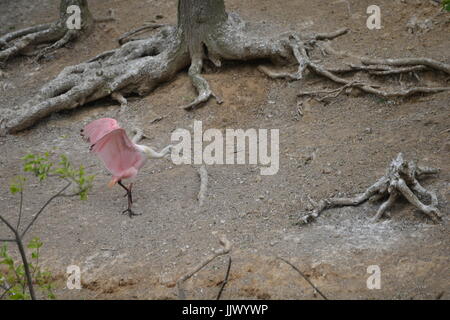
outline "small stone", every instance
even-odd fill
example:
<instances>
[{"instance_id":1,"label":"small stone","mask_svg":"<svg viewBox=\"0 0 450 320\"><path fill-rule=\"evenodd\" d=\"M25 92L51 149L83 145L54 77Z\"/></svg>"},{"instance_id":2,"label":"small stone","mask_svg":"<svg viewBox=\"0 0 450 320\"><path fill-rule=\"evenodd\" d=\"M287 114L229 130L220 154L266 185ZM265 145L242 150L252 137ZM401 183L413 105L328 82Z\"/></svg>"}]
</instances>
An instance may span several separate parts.
<instances>
[{"instance_id":1,"label":"small stone","mask_svg":"<svg viewBox=\"0 0 450 320\"><path fill-rule=\"evenodd\" d=\"M373 128L369 128L369 127L365 129L364 132L364 133L369 134L371 134L373 132L372 129Z\"/></svg>"}]
</instances>

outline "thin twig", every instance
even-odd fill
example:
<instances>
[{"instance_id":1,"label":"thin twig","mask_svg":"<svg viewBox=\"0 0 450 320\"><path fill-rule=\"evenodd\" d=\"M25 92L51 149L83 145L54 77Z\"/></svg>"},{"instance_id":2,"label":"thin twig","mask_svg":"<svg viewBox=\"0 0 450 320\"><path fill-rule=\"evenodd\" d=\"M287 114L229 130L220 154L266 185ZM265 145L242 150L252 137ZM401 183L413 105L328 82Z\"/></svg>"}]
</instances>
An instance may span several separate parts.
<instances>
[{"instance_id":1,"label":"thin twig","mask_svg":"<svg viewBox=\"0 0 450 320\"><path fill-rule=\"evenodd\" d=\"M309 280L307 276L302 273L299 269L290 262L287 260L281 257L278 257L276 258L284 262L289 265L296 271L300 274L302 278L303 278L313 287L315 291L321 295L323 299L328 300L326 296Z\"/></svg>"},{"instance_id":2,"label":"thin twig","mask_svg":"<svg viewBox=\"0 0 450 320\"><path fill-rule=\"evenodd\" d=\"M16 230L19 230L21 221L23 204L23 190L21 187L20 194L20 198L19 213L17 225Z\"/></svg>"},{"instance_id":3,"label":"thin twig","mask_svg":"<svg viewBox=\"0 0 450 320\"><path fill-rule=\"evenodd\" d=\"M150 23L152 24L147 24L131 31L126 33L119 38L118 41L120 45L123 45L125 41L124 40L137 33L147 29L155 29L160 28L165 26L165 24L160 24Z\"/></svg>"},{"instance_id":4,"label":"thin twig","mask_svg":"<svg viewBox=\"0 0 450 320\"><path fill-rule=\"evenodd\" d=\"M102 53L98 55L87 61L87 63L95 62L95 61L103 59L107 57L109 57L113 55L116 51L116 49L114 49Z\"/></svg>"},{"instance_id":5,"label":"thin twig","mask_svg":"<svg viewBox=\"0 0 450 320\"><path fill-rule=\"evenodd\" d=\"M213 254L209 256L203 261L196 266L189 272L184 275L177 280L176 284L178 288L178 295L180 300L184 300L186 297L185 293L182 287L182 284L198 272L215 259L220 256L227 254L231 251L232 243L227 239L225 235L219 236L219 241L222 247L222 248L215 250Z\"/></svg>"},{"instance_id":6,"label":"thin twig","mask_svg":"<svg viewBox=\"0 0 450 320\"><path fill-rule=\"evenodd\" d=\"M32 220L25 229L22 233L21 236L23 238L31 227L33 225L40 215L51 202L55 199L61 196L65 190L69 188L71 186L72 182L68 182L68 184L55 195L50 198L38 212L33 218Z\"/></svg>"},{"instance_id":7,"label":"thin twig","mask_svg":"<svg viewBox=\"0 0 450 320\"><path fill-rule=\"evenodd\" d=\"M2 288L4 291L2 295L0 296L0 300L2 300L5 296L5 295L9 293L9 292L13 287L13 285L12 285L8 287L3 287L2 285Z\"/></svg>"},{"instance_id":8,"label":"thin twig","mask_svg":"<svg viewBox=\"0 0 450 320\"><path fill-rule=\"evenodd\" d=\"M216 300L220 300L222 293L225 287L228 282L228 280L230 272L232 261L231 255L228 260L228 264L227 269L224 280L223 279L221 287L217 295Z\"/></svg>"},{"instance_id":9,"label":"thin twig","mask_svg":"<svg viewBox=\"0 0 450 320\"><path fill-rule=\"evenodd\" d=\"M134 135L135 134L132 139L132 142L136 144L140 142L145 136L143 130L141 128L137 127L136 126L133 130Z\"/></svg>"}]
</instances>

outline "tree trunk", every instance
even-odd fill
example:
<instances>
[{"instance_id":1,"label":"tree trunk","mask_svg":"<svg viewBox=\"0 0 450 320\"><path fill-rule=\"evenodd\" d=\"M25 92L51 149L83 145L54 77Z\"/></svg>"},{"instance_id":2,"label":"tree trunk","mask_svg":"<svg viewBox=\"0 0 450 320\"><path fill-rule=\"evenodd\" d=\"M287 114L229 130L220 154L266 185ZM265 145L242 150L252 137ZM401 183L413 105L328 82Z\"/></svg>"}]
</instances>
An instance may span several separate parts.
<instances>
[{"instance_id":1,"label":"tree trunk","mask_svg":"<svg viewBox=\"0 0 450 320\"><path fill-rule=\"evenodd\" d=\"M8 33L0 38L0 62L4 62L10 58L35 48L37 45L50 43L50 45L39 52L40 53L33 52L33 55L36 55L36 60L38 60L51 51L62 47L74 39L78 37L83 33L87 33L91 31L94 24L94 20L89 10L87 0L61 0L60 5L60 16L58 20L53 23L35 26ZM67 23L74 13L71 9L68 13L68 8L73 5L78 7L81 21L80 29L69 29Z\"/></svg>"},{"instance_id":2,"label":"tree trunk","mask_svg":"<svg viewBox=\"0 0 450 320\"><path fill-rule=\"evenodd\" d=\"M73 13L69 14L67 9L71 6L75 5L80 8L81 25L81 30L86 30L90 29L93 25L94 20L92 15L89 9L87 0L61 0L60 5L60 17L59 22L63 27L67 28L66 23L67 21Z\"/></svg>"},{"instance_id":3,"label":"tree trunk","mask_svg":"<svg viewBox=\"0 0 450 320\"><path fill-rule=\"evenodd\" d=\"M203 55L204 46L208 41L209 36L215 32L227 19L227 14L225 10L224 0L179 0L178 5L178 28L182 35L182 37L187 46L191 56Z\"/></svg>"}]
</instances>

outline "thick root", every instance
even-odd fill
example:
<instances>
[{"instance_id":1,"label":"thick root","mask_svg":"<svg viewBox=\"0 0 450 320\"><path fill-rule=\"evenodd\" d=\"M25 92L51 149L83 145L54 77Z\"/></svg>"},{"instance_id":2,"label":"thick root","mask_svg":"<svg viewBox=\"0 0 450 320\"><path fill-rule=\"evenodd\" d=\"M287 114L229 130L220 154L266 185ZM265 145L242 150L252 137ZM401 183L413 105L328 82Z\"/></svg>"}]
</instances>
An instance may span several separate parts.
<instances>
[{"instance_id":1,"label":"thick root","mask_svg":"<svg viewBox=\"0 0 450 320\"><path fill-rule=\"evenodd\" d=\"M110 96L121 103L122 109L126 108L126 100L123 96L130 93L146 94L160 83L169 80L181 69L186 68L189 62L189 57L186 51L182 50L175 28L167 27L159 30L156 35L148 39L130 42L104 56L95 58L88 62L65 68L58 77L41 89L38 96L29 101L21 108L21 112L14 116L6 125L6 129L10 134L26 129L41 119L55 112L76 108L86 103Z\"/></svg>"},{"instance_id":2,"label":"thick root","mask_svg":"<svg viewBox=\"0 0 450 320\"><path fill-rule=\"evenodd\" d=\"M6 130L11 133L26 129L44 117L64 109L71 109L89 102L110 96L121 104L124 112L126 105L125 96L130 93L149 94L159 83L170 80L176 73L190 65L189 76L198 94L197 99L183 107L187 110L193 110L214 97L220 105L223 101L212 91L207 81L201 75L204 59L208 59L220 68L223 60L269 60L278 66L289 67L296 65L296 70L292 72L274 71L262 65L259 69L272 78L302 79L307 69L340 85L338 89L303 92L298 95L325 95L321 99L336 97L346 89L357 88L365 92L385 97L406 96L419 93L433 93L450 90L450 87L433 87L418 86L405 89L391 90L384 90L375 85L364 81L345 78L337 74L352 72L366 72L382 76L394 74L416 73L426 70L448 73L450 69L448 65L429 59L370 60L352 56L360 60L359 64L339 68L329 69L309 58L315 49L319 49L322 53L331 55L344 54L331 49L326 42L348 33L348 29L341 29L330 33L308 34L289 32L273 37L257 35L248 29L246 24L235 14L228 14L223 20L211 25L199 27L197 37L191 38L185 35L193 35L180 28L155 24L145 25L122 36L119 40L123 44L120 48L103 53L82 64L66 68L57 78L41 89L39 95L27 103L18 114L6 124ZM155 35L145 39L129 41L130 37L139 32L149 30L157 30ZM62 39L50 48L56 48L68 41L70 35L61 35Z\"/></svg>"},{"instance_id":3,"label":"thick root","mask_svg":"<svg viewBox=\"0 0 450 320\"><path fill-rule=\"evenodd\" d=\"M36 57L36 61L42 59L45 55L63 47L77 37L78 37L79 33L78 31L74 30L68 30L61 39L60 39L53 44L45 48L38 53Z\"/></svg>"},{"instance_id":4,"label":"thick root","mask_svg":"<svg viewBox=\"0 0 450 320\"><path fill-rule=\"evenodd\" d=\"M51 24L44 24L12 32L0 37L0 62L4 62L13 57L23 53L34 46L42 44L52 44L42 50L37 52L37 60L41 59L45 54L62 47L82 33L89 32L94 24L94 20L88 8L87 0L60 0L60 10L59 20ZM72 6L77 6L80 10L80 25L75 29L69 29L67 23L71 14L68 10Z\"/></svg>"},{"instance_id":5,"label":"thick root","mask_svg":"<svg viewBox=\"0 0 450 320\"><path fill-rule=\"evenodd\" d=\"M201 71L203 66L203 62L201 58L195 56L192 61L191 65L189 69L189 75L191 79L194 86L198 92L197 98L192 102L186 106L183 107L184 109L189 111L194 109L203 103L206 103L211 97L215 98L218 104L220 104L223 102L222 99L212 92L208 83L201 75Z\"/></svg>"},{"instance_id":6,"label":"thick root","mask_svg":"<svg viewBox=\"0 0 450 320\"><path fill-rule=\"evenodd\" d=\"M314 210L301 218L299 224L306 224L319 217L320 213L329 208L345 206L356 206L368 200L369 198L376 197L380 199L388 196L388 200L381 205L374 217L372 221L376 221L383 217L384 213L391 208L401 194L412 204L422 212L429 216L433 221L437 222L443 217L437 207L438 203L436 194L423 188L416 179L426 174L434 174L438 172L438 169L423 167L419 167L412 161L405 161L401 152L391 163L385 175L363 193L352 198L335 198L323 199L316 205ZM415 191L419 196L429 198L431 203L426 205L412 192Z\"/></svg>"},{"instance_id":7,"label":"thick root","mask_svg":"<svg viewBox=\"0 0 450 320\"><path fill-rule=\"evenodd\" d=\"M56 41L57 43L67 35L71 31L66 31L57 24L45 25L24 29L4 36L0 39L1 47L3 48L0 52L0 61L5 62L9 59L20 54L31 47L39 44L52 42ZM59 47L63 45L62 43Z\"/></svg>"}]
</instances>

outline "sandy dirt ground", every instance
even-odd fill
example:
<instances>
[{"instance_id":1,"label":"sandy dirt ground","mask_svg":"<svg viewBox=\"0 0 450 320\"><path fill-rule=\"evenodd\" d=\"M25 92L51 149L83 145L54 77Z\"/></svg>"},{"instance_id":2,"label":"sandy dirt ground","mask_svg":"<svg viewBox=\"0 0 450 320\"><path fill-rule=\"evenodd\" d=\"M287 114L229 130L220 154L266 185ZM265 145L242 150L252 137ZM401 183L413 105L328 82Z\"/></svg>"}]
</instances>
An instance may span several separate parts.
<instances>
[{"instance_id":1,"label":"sandy dirt ground","mask_svg":"<svg viewBox=\"0 0 450 320\"><path fill-rule=\"evenodd\" d=\"M38 236L43 240L42 265L55 275L57 297L61 299L177 299L177 291L172 282L220 246L213 232L224 234L233 243L231 272L222 299L321 299L303 278L276 257L287 258L307 275L329 299L450 299L449 277L450 245L448 219L450 188L449 92L400 100L382 99L368 95L341 95L327 104L296 97L300 90L315 88L336 88L333 84L312 74L297 82L269 79L259 72L255 63L227 62L221 69L208 68L204 74L214 91L225 100L220 106L213 99L196 112L188 113L179 107L195 97L195 92L185 71L147 96L130 98L129 114L118 116L119 105L111 100L103 100L72 111L53 115L26 132L0 138L0 199L2 214L11 219L17 214L19 199L8 192L9 181L21 171L20 159L25 153L51 150L68 155L76 165L83 164L97 177L88 200L60 199L51 205L29 234L29 238ZM227 10L237 12L246 20L276 34L288 30L325 32L348 26L350 33L333 41L334 48L369 57L401 57L424 56L450 63L450 14L437 15L438 9L431 1L351 0L346 2L295 0L279 0L276 5L267 0L226 0ZM200 183L196 168L190 165L176 166L166 159L150 161L140 173L134 187L135 209L143 215L131 219L121 214L127 203L120 188L106 188L110 176L98 159L89 154L88 146L80 139L79 131L88 122L101 117L116 117L127 130L138 124L148 137L142 142L158 149L170 143L170 133L177 128L192 129L194 120L203 120L203 128L280 129L280 171L274 176L262 176L255 165L208 166L209 188L204 206L199 208L196 198ZM117 22L99 24L92 35L55 52L52 58L37 64L27 57L17 57L8 64L0 81L0 109L18 107L66 66L76 64L117 46L116 39L122 34L149 21L176 23L176 0L98 0L89 2L94 16L105 16L109 8L115 9ZM380 204L367 203L358 207L327 210L316 222L306 226L297 226L298 214L308 207L308 196L316 200L339 193L349 195L361 192L383 175L388 164L399 152L426 165L441 168L440 173L423 181L426 188L436 191L444 218L442 224L435 224L404 200L397 202L389 216L376 224L370 221ZM0 0L0 34L14 29L51 21L57 16L58 0L32 1L18 0L14 1ZM185 283L188 299L208 299L216 296L227 267L227 257L220 257ZM25 220L63 185L32 182L26 191ZM65 285L66 267L77 264L82 270L82 290L68 290ZM366 8L375 2L382 9L382 30L368 30ZM369 265L379 265L381 272L381 290L369 290L366 284ZM414 14L419 19L432 19L431 29L409 34L406 25ZM434 74L424 74L422 79L431 85L449 80ZM398 77L387 78L387 85L398 85ZM303 117L298 117L298 102L303 102ZM8 234L6 228L0 225L0 239Z\"/></svg>"}]
</instances>

